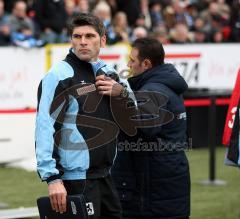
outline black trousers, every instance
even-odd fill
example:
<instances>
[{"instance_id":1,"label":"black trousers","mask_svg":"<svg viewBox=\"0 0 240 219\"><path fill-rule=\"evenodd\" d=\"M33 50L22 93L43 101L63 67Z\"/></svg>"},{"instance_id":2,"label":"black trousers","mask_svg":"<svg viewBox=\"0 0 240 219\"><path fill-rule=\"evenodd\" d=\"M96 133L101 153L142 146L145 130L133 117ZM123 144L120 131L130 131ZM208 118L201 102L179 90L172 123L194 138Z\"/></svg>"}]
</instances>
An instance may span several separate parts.
<instances>
[{"instance_id":1,"label":"black trousers","mask_svg":"<svg viewBox=\"0 0 240 219\"><path fill-rule=\"evenodd\" d=\"M95 179L79 180L65 180L64 185L67 191L67 194L70 195L84 194L86 201L88 210L90 211L89 219L122 219L122 213L121 206L118 195L113 183L111 176L107 176L107 177Z\"/></svg>"}]
</instances>

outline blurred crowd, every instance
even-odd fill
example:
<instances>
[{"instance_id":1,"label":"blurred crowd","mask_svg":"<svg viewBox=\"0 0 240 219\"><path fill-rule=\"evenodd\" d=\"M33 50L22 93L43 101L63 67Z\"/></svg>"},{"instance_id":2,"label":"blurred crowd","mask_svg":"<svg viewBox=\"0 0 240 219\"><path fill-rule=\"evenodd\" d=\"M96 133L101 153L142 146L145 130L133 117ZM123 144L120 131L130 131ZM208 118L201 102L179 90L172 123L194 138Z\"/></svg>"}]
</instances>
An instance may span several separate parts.
<instances>
[{"instance_id":1,"label":"blurred crowd","mask_svg":"<svg viewBox=\"0 0 240 219\"><path fill-rule=\"evenodd\" d=\"M190 43L207 43L240 42L240 0L146 0L49 0L0 0L0 46L14 45L27 48L44 46L49 43L62 43L69 42L69 37L66 29L67 23L74 14L81 12L85 13L90 12L102 19L107 31L107 41L109 45L121 42L131 42L138 38L148 36L154 37L164 44L179 43L177 44Z\"/></svg>"}]
</instances>

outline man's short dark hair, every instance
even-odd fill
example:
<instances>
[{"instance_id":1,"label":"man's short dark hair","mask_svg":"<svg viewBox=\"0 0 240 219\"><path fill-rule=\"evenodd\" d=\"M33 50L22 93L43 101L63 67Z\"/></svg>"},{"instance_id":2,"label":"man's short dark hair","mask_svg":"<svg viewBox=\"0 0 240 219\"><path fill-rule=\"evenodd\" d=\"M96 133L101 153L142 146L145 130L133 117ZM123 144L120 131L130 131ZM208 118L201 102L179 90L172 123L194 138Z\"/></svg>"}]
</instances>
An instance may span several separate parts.
<instances>
[{"instance_id":1,"label":"man's short dark hair","mask_svg":"<svg viewBox=\"0 0 240 219\"><path fill-rule=\"evenodd\" d=\"M138 59L141 61L145 60L143 59L148 59L150 60L153 67L164 63L165 53L165 52L162 45L158 40L151 38L140 38L133 42L132 47L137 49L138 51Z\"/></svg>"},{"instance_id":2,"label":"man's short dark hair","mask_svg":"<svg viewBox=\"0 0 240 219\"><path fill-rule=\"evenodd\" d=\"M68 24L68 34L71 36L73 32L74 28L81 26L87 26L85 25L91 26L93 27L100 36L100 37L104 36L106 31L102 21L97 17L89 13L81 13L74 15L70 22Z\"/></svg>"}]
</instances>

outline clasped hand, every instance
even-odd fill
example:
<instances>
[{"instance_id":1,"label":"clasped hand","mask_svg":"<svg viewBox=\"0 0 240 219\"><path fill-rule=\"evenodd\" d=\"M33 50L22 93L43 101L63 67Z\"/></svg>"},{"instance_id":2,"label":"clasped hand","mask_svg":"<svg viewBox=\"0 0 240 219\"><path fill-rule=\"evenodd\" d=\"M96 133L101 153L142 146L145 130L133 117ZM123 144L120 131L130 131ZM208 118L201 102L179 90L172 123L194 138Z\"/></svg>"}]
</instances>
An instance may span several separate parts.
<instances>
[{"instance_id":1,"label":"clasped hand","mask_svg":"<svg viewBox=\"0 0 240 219\"><path fill-rule=\"evenodd\" d=\"M118 83L114 80L109 77L108 77L104 75L99 75L101 76L97 76L96 79L95 85L100 94L115 97L120 95L123 89L124 89L122 85Z\"/></svg>"}]
</instances>

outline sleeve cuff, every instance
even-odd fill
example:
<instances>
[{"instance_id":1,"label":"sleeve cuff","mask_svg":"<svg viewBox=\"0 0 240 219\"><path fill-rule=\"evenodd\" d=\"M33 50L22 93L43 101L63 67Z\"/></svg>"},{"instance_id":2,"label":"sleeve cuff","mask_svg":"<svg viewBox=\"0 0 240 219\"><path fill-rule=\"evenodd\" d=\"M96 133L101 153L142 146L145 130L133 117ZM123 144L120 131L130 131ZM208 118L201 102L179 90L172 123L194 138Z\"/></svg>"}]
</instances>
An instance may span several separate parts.
<instances>
[{"instance_id":1,"label":"sleeve cuff","mask_svg":"<svg viewBox=\"0 0 240 219\"><path fill-rule=\"evenodd\" d=\"M59 182L63 183L62 182L62 179L55 179L57 180L50 181L48 184L48 185L53 184Z\"/></svg>"},{"instance_id":2,"label":"sleeve cuff","mask_svg":"<svg viewBox=\"0 0 240 219\"><path fill-rule=\"evenodd\" d=\"M58 180L61 180L61 175L59 174L57 175L55 175L51 176L45 180L49 185L52 181Z\"/></svg>"}]
</instances>

